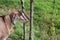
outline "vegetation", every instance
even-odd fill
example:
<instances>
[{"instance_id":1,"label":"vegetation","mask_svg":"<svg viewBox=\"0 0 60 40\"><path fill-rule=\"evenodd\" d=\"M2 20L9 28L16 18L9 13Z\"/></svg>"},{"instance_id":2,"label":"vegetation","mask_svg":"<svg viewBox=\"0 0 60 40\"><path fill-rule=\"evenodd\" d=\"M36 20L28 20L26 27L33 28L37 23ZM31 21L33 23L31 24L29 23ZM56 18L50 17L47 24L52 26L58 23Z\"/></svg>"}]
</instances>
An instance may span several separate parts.
<instances>
[{"instance_id":1,"label":"vegetation","mask_svg":"<svg viewBox=\"0 0 60 40\"><path fill-rule=\"evenodd\" d=\"M34 32L34 40L60 40L59 36L60 38L60 0L34 0L34 30L33 28ZM21 5L20 0L0 0L0 11L1 9L0 14L3 15L8 13L11 12L7 10L17 9L20 9L21 7ZM11 39L16 40L22 40L23 38L23 34L24 36L23 32L23 28L22 23L17 22L15 26L15 33L13 33L10 37ZM29 5L30 1L29 0L25 0L25 10L29 15L30 9L30 3ZM27 32L26 40L29 40L29 21L27 24L27 28L26 32Z\"/></svg>"}]
</instances>

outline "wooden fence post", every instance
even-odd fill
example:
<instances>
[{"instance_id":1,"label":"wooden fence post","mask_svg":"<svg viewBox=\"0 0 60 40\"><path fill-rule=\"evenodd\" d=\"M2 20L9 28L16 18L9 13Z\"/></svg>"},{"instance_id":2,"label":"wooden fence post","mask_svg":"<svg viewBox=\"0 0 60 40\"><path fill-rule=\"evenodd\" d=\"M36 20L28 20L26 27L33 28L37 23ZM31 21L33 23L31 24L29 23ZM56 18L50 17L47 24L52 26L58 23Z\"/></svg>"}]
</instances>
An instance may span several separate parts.
<instances>
[{"instance_id":1,"label":"wooden fence post","mask_svg":"<svg viewBox=\"0 0 60 40\"><path fill-rule=\"evenodd\" d=\"M33 12L34 14L33 7L34 2L33 4L34 0L30 0L30 31L29 40L34 40L34 36L33 27Z\"/></svg>"},{"instance_id":2,"label":"wooden fence post","mask_svg":"<svg viewBox=\"0 0 60 40\"><path fill-rule=\"evenodd\" d=\"M23 23L23 26L24 36L23 35L24 39L22 40L26 40L26 23ZM22 11L24 14L24 0L21 0Z\"/></svg>"},{"instance_id":3,"label":"wooden fence post","mask_svg":"<svg viewBox=\"0 0 60 40\"><path fill-rule=\"evenodd\" d=\"M22 40L26 40L26 23L23 23L23 27L24 35L24 39Z\"/></svg>"}]
</instances>

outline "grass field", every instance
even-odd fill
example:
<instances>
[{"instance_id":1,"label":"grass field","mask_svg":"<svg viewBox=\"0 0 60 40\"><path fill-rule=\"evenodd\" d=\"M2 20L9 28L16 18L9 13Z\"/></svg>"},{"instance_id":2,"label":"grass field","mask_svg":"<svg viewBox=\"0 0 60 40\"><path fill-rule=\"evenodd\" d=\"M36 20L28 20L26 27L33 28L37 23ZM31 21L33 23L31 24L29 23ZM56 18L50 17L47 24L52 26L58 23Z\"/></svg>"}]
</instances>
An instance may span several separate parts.
<instances>
[{"instance_id":1,"label":"grass field","mask_svg":"<svg viewBox=\"0 0 60 40\"><path fill-rule=\"evenodd\" d=\"M38 0L34 0L34 30L33 28L34 32L34 40L50 40L49 38L51 37L51 40L52 40L54 39L52 38L56 39L57 37L57 40L60 40L59 36L60 38L60 0L55 0L56 1L54 5L54 0ZM20 0L0 0L0 15L5 15L11 12L12 9L21 9L21 4ZM13 40L22 40L23 38L23 34L24 36L23 31L23 23L19 22L18 21L15 25L15 32L9 37ZM25 0L25 4L24 2L25 6L26 15L27 14L31 13L30 12L30 0ZM27 28L26 32L27 32L26 40L29 40L29 21L27 24ZM53 22L54 23L54 27L53 28L52 24ZM52 23L52 19L54 19L54 20ZM50 26L50 30L49 28ZM54 33L53 31L54 29ZM53 7L54 7L54 8L53 9ZM54 35L54 36L53 37L53 35Z\"/></svg>"}]
</instances>

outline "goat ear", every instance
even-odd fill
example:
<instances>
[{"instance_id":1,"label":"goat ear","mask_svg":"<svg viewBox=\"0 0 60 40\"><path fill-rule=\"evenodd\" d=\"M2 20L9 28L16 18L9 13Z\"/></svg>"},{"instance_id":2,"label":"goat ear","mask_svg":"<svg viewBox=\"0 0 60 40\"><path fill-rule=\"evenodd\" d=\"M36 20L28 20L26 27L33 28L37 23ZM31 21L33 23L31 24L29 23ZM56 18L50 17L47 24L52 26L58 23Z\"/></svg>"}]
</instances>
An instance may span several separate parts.
<instances>
[{"instance_id":1,"label":"goat ear","mask_svg":"<svg viewBox=\"0 0 60 40\"><path fill-rule=\"evenodd\" d=\"M22 10L18 10L18 11L22 16Z\"/></svg>"},{"instance_id":2,"label":"goat ear","mask_svg":"<svg viewBox=\"0 0 60 40\"><path fill-rule=\"evenodd\" d=\"M18 10L14 10L16 9L12 10L13 11L10 13L15 14L19 13Z\"/></svg>"}]
</instances>

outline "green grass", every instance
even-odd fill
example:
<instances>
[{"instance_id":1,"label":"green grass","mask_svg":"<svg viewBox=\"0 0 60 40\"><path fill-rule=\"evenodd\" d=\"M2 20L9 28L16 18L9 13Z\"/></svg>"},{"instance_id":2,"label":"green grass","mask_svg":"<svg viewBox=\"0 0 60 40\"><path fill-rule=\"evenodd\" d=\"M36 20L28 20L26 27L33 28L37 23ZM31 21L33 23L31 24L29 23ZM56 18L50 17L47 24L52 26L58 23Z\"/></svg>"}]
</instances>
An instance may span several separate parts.
<instances>
[{"instance_id":1,"label":"green grass","mask_svg":"<svg viewBox=\"0 0 60 40\"><path fill-rule=\"evenodd\" d=\"M59 3L60 5L59 0L57 0L57 2L55 4L55 10L53 12L53 2L52 4L53 0L34 0L34 35L35 33L34 39L36 40L49 40L48 33L47 34L48 29L48 25L51 26L52 21L51 23L52 15L53 13L54 15L55 21L54 21L56 29L56 34L59 34L60 33L59 29L60 31L60 29L57 28L60 28L60 17L59 19L60 15L60 8L58 7L60 7ZM20 0L0 0L0 9L1 7L0 15L5 15L11 12L12 11L8 11L10 8L10 10L15 9L21 9L21 4ZM20 24L18 21L15 26L15 32L9 37L12 38L14 40L22 40L23 38L23 25L20 21ZM30 1L29 0L25 0L24 6L25 4L25 9L26 13L28 13L29 15L30 11ZM27 33L26 40L29 40L29 23L27 23ZM43 38L44 38L45 39L43 39Z\"/></svg>"}]
</instances>

